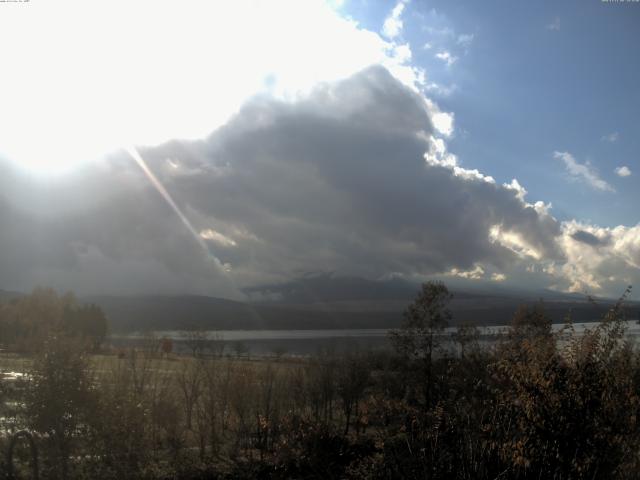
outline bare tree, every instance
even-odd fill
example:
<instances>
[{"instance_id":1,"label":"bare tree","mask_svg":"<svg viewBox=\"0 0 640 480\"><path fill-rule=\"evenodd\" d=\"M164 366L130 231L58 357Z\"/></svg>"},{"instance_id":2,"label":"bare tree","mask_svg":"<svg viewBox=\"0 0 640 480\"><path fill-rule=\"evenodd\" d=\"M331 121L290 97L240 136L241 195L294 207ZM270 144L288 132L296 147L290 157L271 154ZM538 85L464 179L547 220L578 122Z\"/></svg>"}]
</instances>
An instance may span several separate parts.
<instances>
[{"instance_id":1,"label":"bare tree","mask_svg":"<svg viewBox=\"0 0 640 480\"><path fill-rule=\"evenodd\" d=\"M199 357L203 355L205 351L209 344L210 340L209 332L205 330L199 329L192 329L183 331L181 336L184 338L184 342L191 352L193 357Z\"/></svg>"},{"instance_id":2,"label":"bare tree","mask_svg":"<svg viewBox=\"0 0 640 480\"><path fill-rule=\"evenodd\" d=\"M479 347L478 342L480 336L480 332L476 326L470 323L465 323L459 326L458 326L455 332L452 336L454 341L460 346L460 355L461 359L465 359L465 356L472 351L476 351Z\"/></svg>"},{"instance_id":3,"label":"bare tree","mask_svg":"<svg viewBox=\"0 0 640 480\"><path fill-rule=\"evenodd\" d=\"M212 352L214 356L221 358L223 356L225 348L225 343L224 336L220 331L215 331L210 338L209 344Z\"/></svg>"},{"instance_id":4,"label":"bare tree","mask_svg":"<svg viewBox=\"0 0 640 480\"><path fill-rule=\"evenodd\" d=\"M177 385L182 397L182 403L185 415L186 428L192 430L192 422L193 414L201 394L202 378L202 372L200 366L200 362L192 361L183 361L176 377Z\"/></svg>"},{"instance_id":5,"label":"bare tree","mask_svg":"<svg viewBox=\"0 0 640 480\"><path fill-rule=\"evenodd\" d=\"M345 427L344 434L348 435L352 414L358 419L359 404L370 379L370 371L361 355L347 354L342 360L337 376L337 392L342 402L342 407L345 418ZM356 423L356 433L358 433L358 423Z\"/></svg>"},{"instance_id":6,"label":"bare tree","mask_svg":"<svg viewBox=\"0 0 640 480\"><path fill-rule=\"evenodd\" d=\"M432 368L434 351L439 347L438 337L448 325L452 315L448 308L448 304L452 297L447 288L442 282L429 281L423 284L415 300L407 309L404 314L404 318L401 328L390 332L390 337L396 351L413 363L418 365L421 378L420 382L424 397L425 405L429 405L431 398Z\"/></svg>"}]
</instances>

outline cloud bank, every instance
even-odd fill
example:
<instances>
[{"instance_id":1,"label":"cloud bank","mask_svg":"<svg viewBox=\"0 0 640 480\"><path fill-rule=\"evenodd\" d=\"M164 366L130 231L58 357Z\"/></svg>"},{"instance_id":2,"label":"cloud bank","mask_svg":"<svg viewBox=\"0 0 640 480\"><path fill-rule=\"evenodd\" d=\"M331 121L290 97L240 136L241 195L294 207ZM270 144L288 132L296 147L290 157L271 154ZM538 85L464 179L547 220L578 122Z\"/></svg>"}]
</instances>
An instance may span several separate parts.
<instances>
[{"instance_id":1,"label":"cloud bank","mask_svg":"<svg viewBox=\"0 0 640 480\"><path fill-rule=\"evenodd\" d=\"M401 42L406 1L397 3L383 27L383 37L341 17L323 2L259 4L261 15L247 16L243 1L215 16L218 30L198 11L163 5L151 21L144 7L115 2L114 10L82 13L86 23L69 25L69 39L81 34L88 40L76 48L95 53L91 65L81 65L52 31L61 25L18 23L13 27L2 18L0 33L7 32L34 57L28 88L18 89L24 79L9 77L0 120L7 140L0 145L0 262L0 288L28 290L38 283L85 293L197 293L237 298L245 286L284 282L313 271L376 278L403 277L421 280L435 276L614 295L640 279L640 232L637 226L600 227L586 222L557 220L549 203L528 200L525 178L500 184L488 173L471 168L474 158L460 160L448 150L447 141L455 135L454 114L442 111L425 93L438 91L422 69L411 66L411 45ZM65 175L40 177L24 167L31 157L61 159L87 155L90 150L124 144L125 140L142 146L138 149L152 175L145 174L125 150L116 149L100 161L81 163ZM568 152L555 152L571 178L602 192L614 192L591 165L579 162ZM447 27L429 34L453 39L460 48L470 48L474 35L457 35ZM103 12L122 33L106 51ZM52 33L52 44L30 44L29 27ZM68 68L47 85L47 56ZM246 19L246 38L261 38L228 48L228 38L245 38L234 29ZM184 35L165 36L180 24L196 26ZM16 73L21 56L1 59ZM137 26L149 21L144 42L139 42ZM448 49L444 63L455 62ZM102 96L85 89L101 87ZM40 93L27 103L31 91ZM83 10L80 3L64 2Z\"/></svg>"},{"instance_id":2,"label":"cloud bank","mask_svg":"<svg viewBox=\"0 0 640 480\"><path fill-rule=\"evenodd\" d=\"M90 165L46 189L5 162L4 186L17 185L0 202L0 220L5 227L0 235L2 286L16 288L42 283L93 292L193 292L232 297L239 295L239 288L266 282L285 281L309 272L331 272L377 279L393 275L419 279L438 274L577 290L611 288L638 277L640 246L638 227L606 229L556 220L543 202L527 203L526 191L517 180L503 186L480 172L463 168L447 150L435 127L430 103L383 68L375 65L341 81L320 84L308 95L291 102L265 95L253 98L223 126L201 141L174 141L139 151L201 237L203 250L126 152L118 152L102 163Z\"/></svg>"}]
</instances>

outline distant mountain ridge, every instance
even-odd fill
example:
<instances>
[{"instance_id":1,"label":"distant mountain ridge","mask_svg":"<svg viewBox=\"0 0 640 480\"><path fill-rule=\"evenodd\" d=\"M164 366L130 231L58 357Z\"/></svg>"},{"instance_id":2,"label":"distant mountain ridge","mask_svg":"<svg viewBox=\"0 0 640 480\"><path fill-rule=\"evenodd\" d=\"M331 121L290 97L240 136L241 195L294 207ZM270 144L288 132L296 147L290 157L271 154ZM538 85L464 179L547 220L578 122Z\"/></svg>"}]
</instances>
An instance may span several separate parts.
<instances>
[{"instance_id":1,"label":"distant mountain ridge","mask_svg":"<svg viewBox=\"0 0 640 480\"><path fill-rule=\"evenodd\" d=\"M288 303L307 303L352 300L412 300L420 288L420 283L398 278L383 280L370 280L359 277L347 276L335 276L330 273L308 275L288 282L260 285L244 288L243 292L252 300L263 300ZM454 278L445 282L451 291L459 298L495 296L512 297L529 300L541 299L563 301L586 301L586 295L577 293L568 293L549 290L527 290L484 281ZM601 300L611 302L610 298Z\"/></svg>"},{"instance_id":2,"label":"distant mountain ridge","mask_svg":"<svg viewBox=\"0 0 640 480\"><path fill-rule=\"evenodd\" d=\"M279 284L261 285L244 289L248 301L239 301L199 295L133 295L129 296L97 295L80 297L80 302L97 304L105 312L112 332L204 329L208 330L259 329L325 329L396 328L400 326L404 311L419 291L420 285L401 279L371 280L355 277L342 277L329 274L318 274ZM454 282L448 282L454 297L450 305L453 315L453 324L470 323L481 325L507 325L520 305L534 303L542 299L547 312L554 322L563 322L570 312L574 322L598 320L610 308L615 300L597 299L595 306L583 295L546 291L526 291L474 282ZM629 318L640 318L640 302L628 302ZM24 295L24 293L0 290L0 301L7 301Z\"/></svg>"},{"instance_id":3,"label":"distant mountain ridge","mask_svg":"<svg viewBox=\"0 0 640 480\"><path fill-rule=\"evenodd\" d=\"M401 313L392 311L360 309L360 311L348 311L344 312L312 306L283 304L279 305L245 303L211 297L186 295L188 296L163 296L117 297L111 296L83 297L82 301L99 305L104 310L113 331L179 330L200 329L307 329L336 328L389 328L399 324Z\"/></svg>"},{"instance_id":4,"label":"distant mountain ridge","mask_svg":"<svg viewBox=\"0 0 640 480\"><path fill-rule=\"evenodd\" d=\"M114 332L157 330L224 329L329 329L354 328L397 328L401 324L403 312L416 295L419 285L397 279L382 281L367 280L355 277L334 277L330 275L319 275L277 285L252 287L244 290L250 300L245 302L195 295L95 296L82 297L82 301L99 305L104 311ZM453 324L467 322L479 325L507 325L521 304L532 304L543 298L546 311L554 322L563 322L570 311L574 322L598 320L612 306L613 300L602 299L595 306L584 296L554 292L527 292L505 289L467 291L454 289L450 307L453 313ZM640 309L640 303L629 303L630 311L637 313Z\"/></svg>"},{"instance_id":5,"label":"distant mountain ridge","mask_svg":"<svg viewBox=\"0 0 640 480\"><path fill-rule=\"evenodd\" d=\"M407 300L413 298L419 287L415 284L401 279L377 280L370 280L358 277L336 276L329 274L316 274L307 276L294 280L277 284L260 285L244 288L243 292L251 299L271 299L277 301L291 303L306 303L351 300Z\"/></svg>"}]
</instances>

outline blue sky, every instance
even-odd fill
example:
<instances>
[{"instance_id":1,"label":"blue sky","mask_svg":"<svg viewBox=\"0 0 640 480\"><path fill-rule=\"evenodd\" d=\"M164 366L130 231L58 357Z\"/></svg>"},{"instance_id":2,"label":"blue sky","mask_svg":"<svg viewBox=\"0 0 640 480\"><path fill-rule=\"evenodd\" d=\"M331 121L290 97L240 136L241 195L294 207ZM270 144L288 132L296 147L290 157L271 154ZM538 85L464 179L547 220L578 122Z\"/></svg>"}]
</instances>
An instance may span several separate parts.
<instances>
[{"instance_id":1,"label":"blue sky","mask_svg":"<svg viewBox=\"0 0 640 480\"><path fill-rule=\"evenodd\" d=\"M449 143L450 150L458 155L461 165L490 174L500 183L518 178L528 191L530 198L552 203L554 214L561 219L575 218L611 227L620 224L636 224L640 219L637 207L640 201L636 172L640 170L640 57L636 54L640 39L640 6L636 3L607 3L599 1L528 2L482 1L435 1L407 2L402 15L403 28L398 39L409 43L413 54L412 61L427 71L427 83L436 83L452 92L427 91L443 109L455 113L456 133ZM345 1L343 11L368 29L381 30L396 2ZM566 175L564 165L552 156L554 151L569 151L579 163L590 162L597 174L614 188L616 192L601 192ZM613 171L619 166L627 166L633 174L622 179ZM435 56L447 52L457 60L450 65Z\"/></svg>"}]
</instances>

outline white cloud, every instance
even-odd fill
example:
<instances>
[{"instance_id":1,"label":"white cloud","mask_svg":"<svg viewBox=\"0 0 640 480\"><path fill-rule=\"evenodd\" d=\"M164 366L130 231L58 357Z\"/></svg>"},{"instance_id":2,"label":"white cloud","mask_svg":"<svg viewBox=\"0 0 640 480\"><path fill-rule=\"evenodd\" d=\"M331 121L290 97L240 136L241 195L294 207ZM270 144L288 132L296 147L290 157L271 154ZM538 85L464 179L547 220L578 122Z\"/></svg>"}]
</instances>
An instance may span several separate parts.
<instances>
[{"instance_id":1,"label":"white cloud","mask_svg":"<svg viewBox=\"0 0 640 480\"><path fill-rule=\"evenodd\" d=\"M616 168L615 169L615 173L620 177L626 177L631 176L632 173L628 166L621 166Z\"/></svg>"},{"instance_id":2,"label":"white cloud","mask_svg":"<svg viewBox=\"0 0 640 480\"><path fill-rule=\"evenodd\" d=\"M424 26L423 30L433 36L438 37L445 38L449 37L450 38L455 36L455 33L453 29L447 26L442 27ZM436 12L431 16L438 21L442 21L442 16Z\"/></svg>"},{"instance_id":3,"label":"white cloud","mask_svg":"<svg viewBox=\"0 0 640 480\"><path fill-rule=\"evenodd\" d=\"M446 143L442 138L432 137L429 140L429 147L423 156L429 165L443 167L452 171L455 176L468 180L479 180L491 184L495 184L495 179L488 175L482 173L476 169L467 169L459 166L457 157L453 154L447 151Z\"/></svg>"},{"instance_id":4,"label":"white cloud","mask_svg":"<svg viewBox=\"0 0 640 480\"><path fill-rule=\"evenodd\" d=\"M522 234L506 229L501 224L497 224L490 228L489 236L490 240L510 250L521 258L529 258L537 260L541 260L543 256Z\"/></svg>"},{"instance_id":5,"label":"white cloud","mask_svg":"<svg viewBox=\"0 0 640 480\"><path fill-rule=\"evenodd\" d=\"M619 133L617 132L613 132L602 136L600 140L604 141L611 143L616 143L619 139Z\"/></svg>"},{"instance_id":6,"label":"white cloud","mask_svg":"<svg viewBox=\"0 0 640 480\"><path fill-rule=\"evenodd\" d=\"M498 272L492 272L490 275L481 264L475 264L473 268L465 270L456 268L454 268L444 274L446 276L462 278L468 280L489 280L495 282L504 282L507 278L506 274Z\"/></svg>"},{"instance_id":7,"label":"white cloud","mask_svg":"<svg viewBox=\"0 0 640 480\"><path fill-rule=\"evenodd\" d=\"M515 191L516 193L516 197L520 199L520 200L524 202L525 201L525 197L528 193L526 189L522 186L520 184L517 179L514 178L510 183L504 183L503 185L504 187Z\"/></svg>"},{"instance_id":8,"label":"white cloud","mask_svg":"<svg viewBox=\"0 0 640 480\"><path fill-rule=\"evenodd\" d=\"M403 27L403 22L401 18L403 12L406 4L408 0L400 0L394 7L390 14L384 21L382 31L383 35L390 39L394 39L401 34Z\"/></svg>"},{"instance_id":9,"label":"white cloud","mask_svg":"<svg viewBox=\"0 0 640 480\"><path fill-rule=\"evenodd\" d=\"M582 223L573 220L562 223L563 234L559 238L559 242L565 252L567 260L560 268L554 271L553 275L567 282L566 290L570 291L606 294L612 296L620 295L625 287L630 284L638 284L640 280L640 224L633 227L619 226L612 228L604 228Z\"/></svg>"},{"instance_id":10,"label":"white cloud","mask_svg":"<svg viewBox=\"0 0 640 480\"><path fill-rule=\"evenodd\" d=\"M460 270L456 268L451 269L447 274L451 276L456 276L461 278L477 280L484 278L485 271L481 265L475 265L474 269L466 270Z\"/></svg>"},{"instance_id":11,"label":"white cloud","mask_svg":"<svg viewBox=\"0 0 640 480\"><path fill-rule=\"evenodd\" d=\"M588 164L581 164L568 152L564 152L554 151L554 158L562 160L564 163L568 174L573 178L578 179L596 190L614 192L614 188L604 180L600 178L596 171Z\"/></svg>"},{"instance_id":12,"label":"white cloud","mask_svg":"<svg viewBox=\"0 0 640 480\"><path fill-rule=\"evenodd\" d=\"M458 36L457 40L457 44L463 47L464 48L469 48L475 37L473 34L462 34Z\"/></svg>"},{"instance_id":13,"label":"white cloud","mask_svg":"<svg viewBox=\"0 0 640 480\"><path fill-rule=\"evenodd\" d=\"M451 95L456 92L458 88L456 84L448 85L443 85L435 82L431 82L424 85L425 91L433 94L440 97L447 97Z\"/></svg>"},{"instance_id":14,"label":"white cloud","mask_svg":"<svg viewBox=\"0 0 640 480\"><path fill-rule=\"evenodd\" d=\"M434 110L432 116L432 121L437 131L446 136L450 136L453 132L454 128L454 114L446 112L442 112L438 110Z\"/></svg>"},{"instance_id":15,"label":"white cloud","mask_svg":"<svg viewBox=\"0 0 640 480\"><path fill-rule=\"evenodd\" d=\"M447 66L448 67L452 66L457 60L457 57L452 55L449 51L444 50L440 52L436 53L435 57L444 62Z\"/></svg>"},{"instance_id":16,"label":"white cloud","mask_svg":"<svg viewBox=\"0 0 640 480\"><path fill-rule=\"evenodd\" d=\"M546 25L546 29L553 31L559 31L561 28L561 22L560 18L557 16L553 18L551 22Z\"/></svg>"},{"instance_id":17,"label":"white cloud","mask_svg":"<svg viewBox=\"0 0 640 480\"><path fill-rule=\"evenodd\" d=\"M232 239L213 229L209 228L201 231L200 234L201 238L208 241L211 241L223 247L228 247L237 246L236 242Z\"/></svg>"},{"instance_id":18,"label":"white cloud","mask_svg":"<svg viewBox=\"0 0 640 480\"><path fill-rule=\"evenodd\" d=\"M403 44L394 46L394 58L400 63L404 64L410 61L412 57L412 53L409 44Z\"/></svg>"}]
</instances>

